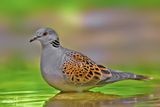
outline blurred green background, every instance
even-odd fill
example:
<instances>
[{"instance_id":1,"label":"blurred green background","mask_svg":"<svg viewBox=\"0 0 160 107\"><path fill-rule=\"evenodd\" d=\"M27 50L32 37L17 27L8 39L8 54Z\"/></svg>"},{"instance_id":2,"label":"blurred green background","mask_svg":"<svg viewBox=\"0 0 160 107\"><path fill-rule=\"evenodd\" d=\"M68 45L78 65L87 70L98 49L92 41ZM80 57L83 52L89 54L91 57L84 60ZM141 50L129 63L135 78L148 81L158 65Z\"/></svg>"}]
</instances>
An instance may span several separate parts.
<instances>
[{"instance_id":1,"label":"blurred green background","mask_svg":"<svg viewBox=\"0 0 160 107\"><path fill-rule=\"evenodd\" d=\"M155 96L160 94L157 90L159 89L160 69L160 0L85 0L60 0L62 1L54 0L0 0L0 84L0 106L5 107L13 107L17 106L22 107L31 106L29 107L42 106L46 100L58 93L59 91L47 85L41 76L39 66L41 48L39 43L37 42L30 44L29 40L37 29L41 27L51 27L55 29L60 36L61 44L65 47L79 51L80 51L88 56L98 63L109 67L113 69L118 69L122 71L127 71L139 74L142 74L154 77L154 80L142 82L134 81L124 81L99 88L92 89L92 91L100 92L108 95L118 95L124 98L135 96L144 95L152 96L150 100L157 98L156 102L151 106L160 104L159 97ZM143 98L142 102L137 102L136 105L144 105L149 104Z\"/></svg>"}]
</instances>

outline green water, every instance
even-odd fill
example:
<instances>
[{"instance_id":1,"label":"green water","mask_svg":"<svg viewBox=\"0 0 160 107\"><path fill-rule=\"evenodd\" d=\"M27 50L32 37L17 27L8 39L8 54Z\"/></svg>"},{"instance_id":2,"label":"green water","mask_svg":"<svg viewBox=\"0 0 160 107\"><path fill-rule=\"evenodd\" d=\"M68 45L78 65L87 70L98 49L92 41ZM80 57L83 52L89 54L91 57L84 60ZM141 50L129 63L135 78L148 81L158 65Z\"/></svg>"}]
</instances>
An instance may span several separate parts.
<instances>
[{"instance_id":1,"label":"green water","mask_svg":"<svg viewBox=\"0 0 160 107\"><path fill-rule=\"evenodd\" d=\"M81 94L69 93L67 94L61 93L57 90L47 85L45 81L42 79L39 68L38 61L23 61L15 58L11 61L1 63L0 70L0 79L1 83L0 90L0 107L43 107L41 106L50 107L100 107L104 106L111 107L120 106L126 107L130 106L143 107L156 107L160 106L159 78L160 74L160 67L154 64L150 65L145 65L147 64L142 65L120 66L110 66L115 69L119 69L125 71L129 71L140 74L143 74L154 77L154 79L149 81L130 81L132 80L123 81L97 88L91 89L91 92Z\"/></svg>"}]
</instances>

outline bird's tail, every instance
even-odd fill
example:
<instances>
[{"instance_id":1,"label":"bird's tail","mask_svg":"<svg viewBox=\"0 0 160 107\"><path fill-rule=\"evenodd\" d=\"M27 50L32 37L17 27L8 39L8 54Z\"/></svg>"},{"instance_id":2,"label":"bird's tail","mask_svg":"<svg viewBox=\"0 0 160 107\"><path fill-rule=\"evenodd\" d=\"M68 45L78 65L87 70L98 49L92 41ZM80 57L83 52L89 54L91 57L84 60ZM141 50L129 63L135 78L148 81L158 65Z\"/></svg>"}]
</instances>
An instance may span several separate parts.
<instances>
[{"instance_id":1,"label":"bird's tail","mask_svg":"<svg viewBox=\"0 0 160 107\"><path fill-rule=\"evenodd\" d=\"M146 76L142 75L138 75L134 74L136 76L130 79L137 80L151 80L153 78Z\"/></svg>"},{"instance_id":2,"label":"bird's tail","mask_svg":"<svg viewBox=\"0 0 160 107\"><path fill-rule=\"evenodd\" d=\"M135 74L127 72L124 72L112 70L110 72L112 76L108 79L105 80L106 83L111 83L123 80L128 80L126 79L135 80L148 80L153 79L151 77L140 75Z\"/></svg>"}]
</instances>

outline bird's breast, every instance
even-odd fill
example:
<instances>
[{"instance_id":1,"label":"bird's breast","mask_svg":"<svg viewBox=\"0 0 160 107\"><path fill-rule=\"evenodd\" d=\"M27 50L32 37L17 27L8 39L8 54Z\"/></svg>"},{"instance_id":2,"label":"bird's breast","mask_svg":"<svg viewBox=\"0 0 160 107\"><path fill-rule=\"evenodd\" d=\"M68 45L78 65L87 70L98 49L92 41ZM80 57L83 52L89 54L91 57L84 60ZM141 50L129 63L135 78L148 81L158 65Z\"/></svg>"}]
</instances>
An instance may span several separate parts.
<instances>
[{"instance_id":1,"label":"bird's breast","mask_svg":"<svg viewBox=\"0 0 160 107\"><path fill-rule=\"evenodd\" d=\"M56 82L62 82L63 80L63 75L60 69L61 58L57 53L53 52L47 52L49 53L43 52L41 56L41 73L43 77L47 83L53 86L57 86L57 84L61 84Z\"/></svg>"}]
</instances>

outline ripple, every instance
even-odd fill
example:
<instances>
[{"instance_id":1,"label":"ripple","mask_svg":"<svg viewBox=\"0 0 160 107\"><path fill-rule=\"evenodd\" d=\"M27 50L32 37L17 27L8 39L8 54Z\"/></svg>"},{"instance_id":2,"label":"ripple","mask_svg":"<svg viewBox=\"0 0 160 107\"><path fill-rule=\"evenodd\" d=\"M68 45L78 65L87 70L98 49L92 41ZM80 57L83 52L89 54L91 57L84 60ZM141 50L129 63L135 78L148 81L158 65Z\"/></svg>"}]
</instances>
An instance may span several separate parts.
<instances>
[{"instance_id":1,"label":"ripple","mask_svg":"<svg viewBox=\"0 0 160 107\"><path fill-rule=\"evenodd\" d=\"M7 92L0 92L0 107L1 105L5 106L4 105L13 107L17 106L24 107L22 106L27 105L28 107L32 105L33 107L38 105L42 105L49 97L57 94L56 92L52 93L45 92L41 91L11 91Z\"/></svg>"},{"instance_id":2,"label":"ripple","mask_svg":"<svg viewBox=\"0 0 160 107\"><path fill-rule=\"evenodd\" d=\"M105 106L110 107L120 106L127 107L133 106L140 107L159 107L160 105L160 93L158 88L154 93L145 95L139 95L127 97L124 97L116 95L109 95L96 92L75 93L62 93L56 94L59 92L53 91L55 92L39 91L32 91L28 90L26 91L16 91L0 92L0 106L15 107L40 107L44 106L45 107L107 107Z\"/></svg>"}]
</instances>

